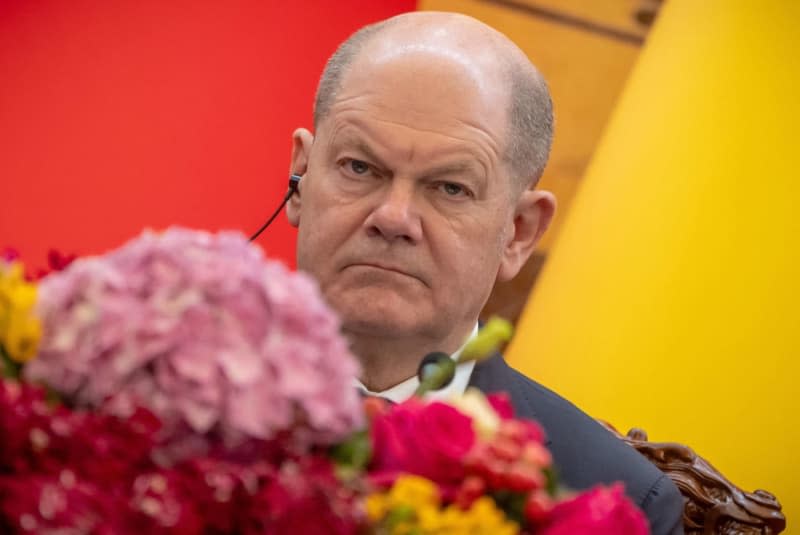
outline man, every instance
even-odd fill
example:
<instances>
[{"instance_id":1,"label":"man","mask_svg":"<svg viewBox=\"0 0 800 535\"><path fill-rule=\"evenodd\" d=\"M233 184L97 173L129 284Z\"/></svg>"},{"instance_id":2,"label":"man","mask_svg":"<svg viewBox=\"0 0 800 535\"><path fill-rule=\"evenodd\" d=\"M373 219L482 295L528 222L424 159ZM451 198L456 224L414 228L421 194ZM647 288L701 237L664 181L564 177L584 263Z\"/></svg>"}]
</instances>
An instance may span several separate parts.
<instances>
[{"instance_id":1,"label":"man","mask_svg":"<svg viewBox=\"0 0 800 535\"><path fill-rule=\"evenodd\" d=\"M293 134L292 173L302 175L298 193L286 208L291 224L298 227L297 266L316 277L327 300L341 315L344 331L363 366L362 384L369 390L399 400L413 392L417 367L423 355L433 351L455 352L476 328L478 316L496 281L512 279L527 260L555 212L555 199L551 193L534 189L546 163L552 139L551 101L545 82L521 50L501 34L471 18L455 14L421 12L403 15L362 29L340 46L322 74L314 112L315 134L301 127ZM486 391L507 390L520 416L536 418L543 424L564 484L582 489L599 482L624 481L629 495L646 511L655 533L679 533L682 501L674 485L650 463L563 399L511 369L498 356L474 367L460 366L452 389L463 390L469 383Z\"/></svg>"}]
</instances>

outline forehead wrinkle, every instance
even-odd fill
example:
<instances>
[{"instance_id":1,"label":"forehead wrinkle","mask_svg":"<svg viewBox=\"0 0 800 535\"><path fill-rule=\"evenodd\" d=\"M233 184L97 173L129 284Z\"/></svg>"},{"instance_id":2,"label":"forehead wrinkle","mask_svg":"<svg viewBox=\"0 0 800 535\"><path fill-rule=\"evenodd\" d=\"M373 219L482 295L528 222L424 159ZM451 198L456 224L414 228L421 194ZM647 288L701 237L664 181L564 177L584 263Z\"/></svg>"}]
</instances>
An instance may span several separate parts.
<instances>
[{"instance_id":1,"label":"forehead wrinkle","mask_svg":"<svg viewBox=\"0 0 800 535\"><path fill-rule=\"evenodd\" d=\"M504 76L496 65L490 67L482 65L483 62L453 49L428 47L431 51L421 58L412 57L412 52L389 48L384 58L363 54L349 70L330 108L331 115L337 107L347 109L349 104L363 111L370 109L381 111L385 117L398 113L403 119L394 122L401 124L410 117L418 117L421 124L465 127L488 139L497 155L501 155L501 141L507 141L508 129L507 105L501 104L504 112L492 119L497 102L506 103L511 96L506 84L497 84L497 80ZM387 83L401 85L411 80L425 79L431 73L436 77L443 77L445 82L452 84L465 75L469 81L467 91L477 101L467 104L462 101L463 111L469 110L465 118L447 117L443 118L437 114L438 110L424 94L420 94L417 89L410 92L401 90L391 96L375 88L381 86L375 81L388 77ZM420 50L427 50L424 45L409 44L403 47L416 53ZM451 58L445 65L437 66L436 58ZM429 127L410 126L418 130L437 132ZM436 83L435 91L442 92L441 83ZM391 118L383 118L388 122L392 122Z\"/></svg>"},{"instance_id":2,"label":"forehead wrinkle","mask_svg":"<svg viewBox=\"0 0 800 535\"><path fill-rule=\"evenodd\" d=\"M349 146L354 148L358 151L363 154L374 163L381 163L382 159L363 138L358 133L345 128L348 125L344 125L335 131L328 145L330 147L336 148L340 146L347 147Z\"/></svg>"},{"instance_id":3,"label":"forehead wrinkle","mask_svg":"<svg viewBox=\"0 0 800 535\"><path fill-rule=\"evenodd\" d=\"M479 143L443 133L437 130L421 130L459 142L459 146L445 148L444 152L448 157L452 153L465 154L460 161L446 163L432 167L418 174L429 178L446 174L450 174L466 170L473 174L478 178L487 178L490 173L492 158L490 152L483 148ZM374 134L366 121L354 120L338 125L333 134L330 144L338 143L349 142L383 167L387 167L387 162L390 158L381 156L371 147L387 148L380 138ZM410 146L394 150L390 145L388 151L399 150L406 157L406 161L411 162L417 150L418 142ZM373 119L372 121L384 122L405 128L419 129L396 122ZM356 130L348 129L355 126ZM499 157L494 159L499 163ZM347 133L341 134L344 129Z\"/></svg>"},{"instance_id":4,"label":"forehead wrinkle","mask_svg":"<svg viewBox=\"0 0 800 535\"><path fill-rule=\"evenodd\" d=\"M502 154L499 152L497 144L490 135L480 128L476 126L470 125L462 121L456 121L460 124L471 131L478 134L488 143L489 148L483 146L479 142L443 132L441 130L415 127L401 122L384 119L374 119L377 121L420 132L432 134L446 138L456 142L461 146L449 147L445 152L467 152L480 167L484 176L488 176L492 162L501 163ZM414 147L410 149L411 153L408 160L413 155ZM475 168L471 164L470 168Z\"/></svg>"},{"instance_id":5,"label":"forehead wrinkle","mask_svg":"<svg viewBox=\"0 0 800 535\"><path fill-rule=\"evenodd\" d=\"M460 160L435 166L422 173L426 177L431 178L442 177L450 175L461 175L466 173L476 175L476 176L481 175L477 170L472 160Z\"/></svg>"},{"instance_id":6,"label":"forehead wrinkle","mask_svg":"<svg viewBox=\"0 0 800 535\"><path fill-rule=\"evenodd\" d=\"M401 112L397 110L401 107L380 102L369 102L372 97L382 97L379 93L372 91L364 91L354 95L337 98L331 108L330 116L341 115L349 115L353 113L373 113L377 111L385 115L390 115L394 114L419 118L430 124L426 125L411 124L411 121L374 116L370 118L370 122L381 122L399 126L421 132L438 134L457 140L465 140L460 137L449 134L442 130L451 127L462 128L477 134L486 139L499 155L499 142L489 132L490 124L481 124L477 121L472 121L454 118L452 117L443 122L440 117L432 118L429 112L424 110L415 110L410 107L403 107ZM431 125L443 125L438 128Z\"/></svg>"}]
</instances>

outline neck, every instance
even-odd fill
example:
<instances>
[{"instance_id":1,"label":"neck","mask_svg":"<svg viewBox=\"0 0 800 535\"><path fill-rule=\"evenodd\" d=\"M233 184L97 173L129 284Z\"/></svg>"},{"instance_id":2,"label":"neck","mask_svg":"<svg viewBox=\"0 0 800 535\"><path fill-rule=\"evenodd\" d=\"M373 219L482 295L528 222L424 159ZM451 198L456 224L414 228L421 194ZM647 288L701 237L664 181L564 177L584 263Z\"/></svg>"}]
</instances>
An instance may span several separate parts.
<instances>
[{"instance_id":1,"label":"neck","mask_svg":"<svg viewBox=\"0 0 800 535\"><path fill-rule=\"evenodd\" d=\"M464 342L474 326L461 332L453 333L445 339L438 340L420 339L409 337L388 338L384 336L377 337L351 332L345 329L344 333L350 342L352 351L360 360L362 367L361 383L372 392L380 392L408 379L416 374L420 361L430 352L439 351L451 354L458 350Z\"/></svg>"}]
</instances>

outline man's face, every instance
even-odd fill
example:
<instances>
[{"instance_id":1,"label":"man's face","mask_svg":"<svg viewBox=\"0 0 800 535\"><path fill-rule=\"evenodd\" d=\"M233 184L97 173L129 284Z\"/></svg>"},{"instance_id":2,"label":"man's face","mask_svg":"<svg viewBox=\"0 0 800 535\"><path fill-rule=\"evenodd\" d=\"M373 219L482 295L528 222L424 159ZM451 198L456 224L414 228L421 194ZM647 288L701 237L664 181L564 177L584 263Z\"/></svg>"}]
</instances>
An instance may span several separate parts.
<instances>
[{"instance_id":1,"label":"man's face","mask_svg":"<svg viewBox=\"0 0 800 535\"><path fill-rule=\"evenodd\" d=\"M289 211L290 220L299 226L297 249L298 267L312 274L318 281L328 302L340 313L346 331L379 337L420 336L442 341L455 332L460 337L472 327L502 268L502 251L515 225L510 178L501 154L505 146L507 95L448 58L433 59L412 53L391 58L359 60L350 67L328 115L321 122L312 143L310 134L295 133L294 170L305 169L300 197Z\"/></svg>"}]
</instances>

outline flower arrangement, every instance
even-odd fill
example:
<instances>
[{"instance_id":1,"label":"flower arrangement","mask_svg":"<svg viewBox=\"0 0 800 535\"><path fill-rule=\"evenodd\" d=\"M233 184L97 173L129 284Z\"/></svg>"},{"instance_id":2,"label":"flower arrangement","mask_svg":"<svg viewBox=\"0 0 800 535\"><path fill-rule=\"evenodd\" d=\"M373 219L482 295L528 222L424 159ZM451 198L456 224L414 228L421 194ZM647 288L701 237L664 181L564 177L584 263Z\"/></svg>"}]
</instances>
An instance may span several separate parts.
<instances>
[{"instance_id":1,"label":"flower arrangement","mask_svg":"<svg viewBox=\"0 0 800 535\"><path fill-rule=\"evenodd\" d=\"M27 280L19 261L0 260L0 394L0 533L153 534L479 534L647 533L647 521L616 485L577 494L558 488L541 428L534 422L514 419L508 399L472 391L447 401L425 401L424 390L447 382L447 364L421 366L421 394L397 405L375 398L362 399L353 385L360 367L339 333L339 323L310 279L266 258L241 235L172 229L160 234L149 232L104 256L78 259L36 282ZM491 349L495 324L461 354L478 359Z\"/></svg>"}]
</instances>

